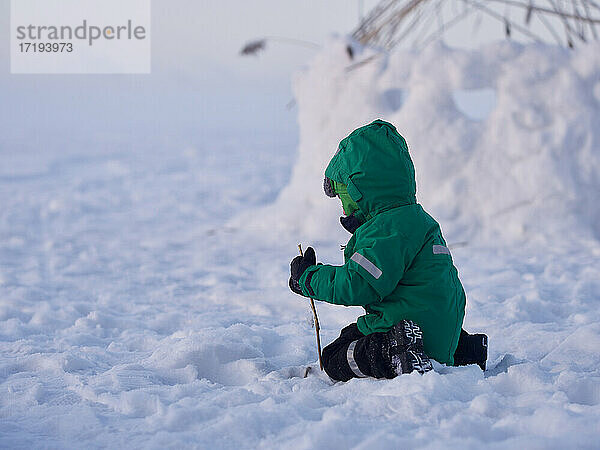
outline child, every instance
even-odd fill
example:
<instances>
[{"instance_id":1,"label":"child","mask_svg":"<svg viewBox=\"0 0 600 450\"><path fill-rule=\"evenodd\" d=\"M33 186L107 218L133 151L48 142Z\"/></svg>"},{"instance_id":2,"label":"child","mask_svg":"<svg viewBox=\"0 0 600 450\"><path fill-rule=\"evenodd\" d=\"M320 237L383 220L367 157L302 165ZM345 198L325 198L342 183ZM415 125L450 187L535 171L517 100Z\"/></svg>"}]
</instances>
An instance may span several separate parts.
<instances>
[{"instance_id":1,"label":"child","mask_svg":"<svg viewBox=\"0 0 600 450\"><path fill-rule=\"evenodd\" d=\"M405 140L390 123L378 120L356 130L343 140L325 172L324 191L330 197L338 196L342 203L345 216L340 219L342 226L352 234L344 252L345 265L341 266L316 264L315 251L309 247L302 256L297 256L291 263L290 287L295 293L334 304L363 306L367 313L342 330L339 338L323 349L322 358L326 372L334 380L346 381L354 377L390 378L416 370L423 373L432 369L430 358L448 365L463 365L477 363L484 371L487 357L487 335L468 335L462 328L465 309L465 294L438 224L416 201L415 173Z\"/></svg>"}]
</instances>

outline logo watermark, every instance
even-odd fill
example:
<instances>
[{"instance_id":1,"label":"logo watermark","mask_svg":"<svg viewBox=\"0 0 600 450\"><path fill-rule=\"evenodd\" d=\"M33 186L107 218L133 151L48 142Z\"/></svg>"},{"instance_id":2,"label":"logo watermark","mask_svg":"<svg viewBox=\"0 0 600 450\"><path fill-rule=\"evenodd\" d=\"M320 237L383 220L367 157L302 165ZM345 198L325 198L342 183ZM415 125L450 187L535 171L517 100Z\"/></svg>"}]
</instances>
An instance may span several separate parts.
<instances>
[{"instance_id":1,"label":"logo watermark","mask_svg":"<svg viewBox=\"0 0 600 450\"><path fill-rule=\"evenodd\" d=\"M116 73L151 73L151 46L150 37L151 17L150 0L11 0L11 73L19 74L32 73L79 73L103 74Z\"/></svg>"}]
</instances>

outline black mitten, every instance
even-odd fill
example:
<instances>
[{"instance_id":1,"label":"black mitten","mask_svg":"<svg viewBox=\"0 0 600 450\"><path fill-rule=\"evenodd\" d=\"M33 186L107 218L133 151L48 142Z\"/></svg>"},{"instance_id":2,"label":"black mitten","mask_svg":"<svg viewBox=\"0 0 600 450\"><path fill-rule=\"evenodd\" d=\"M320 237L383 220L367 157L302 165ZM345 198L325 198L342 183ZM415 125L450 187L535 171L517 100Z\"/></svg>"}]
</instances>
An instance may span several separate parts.
<instances>
[{"instance_id":1,"label":"black mitten","mask_svg":"<svg viewBox=\"0 0 600 450\"><path fill-rule=\"evenodd\" d=\"M304 295L301 288L299 281L302 276L308 267L316 264L316 256L313 247L308 247L305 252L303 256L296 256L291 262L290 267L291 277L290 275L289 285L290 289L297 294Z\"/></svg>"}]
</instances>

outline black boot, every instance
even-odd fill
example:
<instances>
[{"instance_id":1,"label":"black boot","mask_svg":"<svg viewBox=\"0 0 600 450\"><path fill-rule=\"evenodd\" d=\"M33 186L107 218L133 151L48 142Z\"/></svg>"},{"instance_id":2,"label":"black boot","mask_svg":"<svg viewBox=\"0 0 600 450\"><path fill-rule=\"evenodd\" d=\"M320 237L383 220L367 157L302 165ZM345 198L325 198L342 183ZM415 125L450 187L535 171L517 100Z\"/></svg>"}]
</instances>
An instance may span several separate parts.
<instances>
[{"instance_id":1,"label":"black boot","mask_svg":"<svg viewBox=\"0 0 600 450\"><path fill-rule=\"evenodd\" d=\"M455 366L462 366L472 364L477 364L484 372L486 368L488 342L488 337L484 334L475 334L471 335L464 330L461 330L461 332L457 348L454 355L454 362Z\"/></svg>"},{"instance_id":2,"label":"black boot","mask_svg":"<svg viewBox=\"0 0 600 450\"><path fill-rule=\"evenodd\" d=\"M422 374L433 369L430 359L425 353L423 347L422 332L419 326L415 323L409 320L403 320L387 332L389 344L389 359L391 366L393 372L398 375L405 373L410 373L415 370Z\"/></svg>"}]
</instances>

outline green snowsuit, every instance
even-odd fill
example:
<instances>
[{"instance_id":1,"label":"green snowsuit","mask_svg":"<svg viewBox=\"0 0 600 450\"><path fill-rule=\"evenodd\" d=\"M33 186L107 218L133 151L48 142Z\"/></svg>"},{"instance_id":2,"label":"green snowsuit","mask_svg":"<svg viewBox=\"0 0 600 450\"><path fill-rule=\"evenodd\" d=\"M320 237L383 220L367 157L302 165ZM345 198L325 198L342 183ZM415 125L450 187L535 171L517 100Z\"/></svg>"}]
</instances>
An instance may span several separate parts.
<instances>
[{"instance_id":1,"label":"green snowsuit","mask_svg":"<svg viewBox=\"0 0 600 450\"><path fill-rule=\"evenodd\" d=\"M298 281L305 295L334 304L349 306L362 305L367 313L357 320L358 329L366 335L376 332L386 332L403 318L417 322L423 332L424 349L428 356L443 364L454 365L453 356L457 346L465 311L465 294L438 224L416 201L416 186L414 169L405 140L390 123L378 120L356 130L341 142L338 151L328 165L325 175L332 180L346 185L350 196L357 204L366 221L355 232L344 250L344 266L321 265L309 267Z\"/></svg>"}]
</instances>

